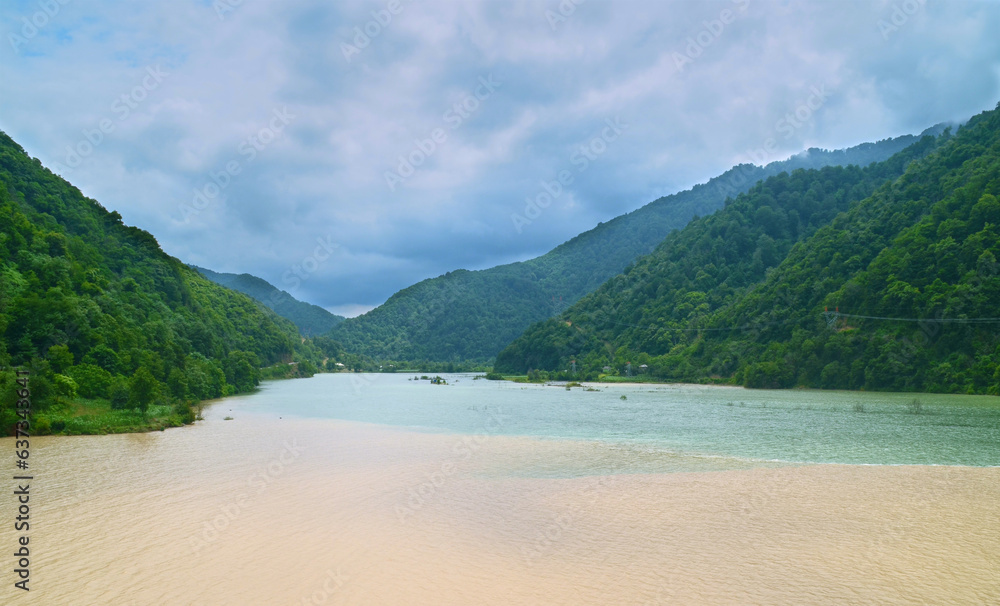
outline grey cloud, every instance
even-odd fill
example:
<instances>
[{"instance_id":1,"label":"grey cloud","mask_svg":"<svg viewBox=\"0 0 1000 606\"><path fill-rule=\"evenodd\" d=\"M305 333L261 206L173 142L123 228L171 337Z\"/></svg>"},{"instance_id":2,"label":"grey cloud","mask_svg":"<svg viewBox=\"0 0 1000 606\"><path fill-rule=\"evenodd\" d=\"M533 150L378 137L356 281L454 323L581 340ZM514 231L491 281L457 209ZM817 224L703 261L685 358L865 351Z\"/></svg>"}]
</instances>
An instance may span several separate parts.
<instances>
[{"instance_id":1,"label":"grey cloud","mask_svg":"<svg viewBox=\"0 0 1000 606\"><path fill-rule=\"evenodd\" d=\"M834 148L911 132L993 107L1000 95L1000 5L975 2L927 2L887 34L882 26L904 2L613 2L588 0L552 25L545 11L559 11L558 1L404 2L389 23L370 25L387 3L296 0L279 3L243 3L220 20L209 2L102 3L85 9L68 4L49 29L30 41L30 53L6 53L0 61L0 127L48 165L65 164L66 150L102 117L116 118L108 106L131 87L147 65L168 64L171 74L80 166L64 174L88 194L155 235L169 253L214 270L254 273L285 289L288 269L301 262L314 238L331 238L341 247L337 258L321 266L292 293L326 307L372 306L413 282L458 268L479 268L537 255L602 221L722 172L773 137L775 161L809 146ZM518 234L509 218L561 170L578 170L570 158L615 116L629 124L629 130L575 176L574 184L530 227ZM178 211L209 178L235 158L241 167L214 204L183 222ZM287 106L296 116L280 136L251 160L238 152L238 145L265 125L273 110ZM385 174L439 127L447 137L394 192L386 186ZM455 126L444 114L490 74L503 84ZM778 121L806 100L815 85L831 91L822 106L789 134ZM0 6L0 30L11 32L26 9L9 3ZM355 43L356 27L376 34L347 61L343 45ZM732 22L719 25L727 9Z\"/></svg>"}]
</instances>

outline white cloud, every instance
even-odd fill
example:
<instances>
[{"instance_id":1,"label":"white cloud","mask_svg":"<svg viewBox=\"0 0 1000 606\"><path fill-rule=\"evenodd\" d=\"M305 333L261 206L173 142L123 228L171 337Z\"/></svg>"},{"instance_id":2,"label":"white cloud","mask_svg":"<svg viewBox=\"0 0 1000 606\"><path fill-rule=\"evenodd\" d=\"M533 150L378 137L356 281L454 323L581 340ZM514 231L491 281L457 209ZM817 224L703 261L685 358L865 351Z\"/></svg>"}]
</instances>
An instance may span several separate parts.
<instances>
[{"instance_id":1,"label":"white cloud","mask_svg":"<svg viewBox=\"0 0 1000 606\"><path fill-rule=\"evenodd\" d=\"M310 0L243 3L220 20L209 1L68 4L16 54L8 44L0 61L0 127L48 165L66 164L68 152L105 118L116 126L66 177L86 193L155 235L170 254L219 271L252 272L290 291L284 275L303 260L315 238L331 238L340 246L336 260L322 265L292 293L348 314L378 304L399 288L459 267L482 267L538 254L603 220L721 172L776 133L776 122L806 99L812 86L827 86L832 93L806 124L778 140L781 157L808 146L835 148L920 130L936 122L962 118L995 105L1000 94L1000 5L974 2L927 3L887 35L879 26L901 3L587 1L553 29L544 14L559 7L554 1L404 2L404 8L347 62L342 49L383 5L369 2L330 3ZM571 155L606 119L618 116L631 126L537 225L517 235L508 218L568 163ZM443 126L448 137L397 191L389 191L384 177L415 144ZM213 204L183 222L179 210L208 179L234 159L241 169ZM445 112L491 74L503 84L453 130L443 123ZM251 159L240 153L239 144L268 124L274 110L285 107L296 116L284 131ZM111 106L158 65L169 74L122 118ZM0 5L0 33L17 32L31 3ZM699 53L679 71L674 53L685 53L693 40ZM716 23L726 9L738 15L720 31Z\"/></svg>"}]
</instances>

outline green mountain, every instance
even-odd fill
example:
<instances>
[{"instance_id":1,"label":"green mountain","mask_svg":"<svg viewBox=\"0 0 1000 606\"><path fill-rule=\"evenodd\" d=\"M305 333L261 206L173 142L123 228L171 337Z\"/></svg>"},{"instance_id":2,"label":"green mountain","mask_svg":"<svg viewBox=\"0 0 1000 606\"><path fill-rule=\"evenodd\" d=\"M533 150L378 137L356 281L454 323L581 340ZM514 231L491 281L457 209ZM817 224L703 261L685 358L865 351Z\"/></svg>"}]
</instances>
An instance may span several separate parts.
<instances>
[{"instance_id":1,"label":"green mountain","mask_svg":"<svg viewBox=\"0 0 1000 606\"><path fill-rule=\"evenodd\" d=\"M814 168L831 165L865 165L885 159L920 139L910 135L835 151L813 149L763 167L743 163L693 189L666 196L579 235L538 258L479 271L458 270L416 284L393 295L386 303L362 316L345 320L330 333L348 350L377 359L451 361L489 361L532 323L555 315L615 275L640 256L651 252L670 232L684 226L696 216L710 214L722 208L726 199L745 191L764 178L800 168ZM937 134L944 129L942 125L924 132Z\"/></svg>"},{"instance_id":2,"label":"green mountain","mask_svg":"<svg viewBox=\"0 0 1000 606\"><path fill-rule=\"evenodd\" d=\"M217 285L161 250L152 234L123 224L118 212L110 212L40 164L4 133L0 132L0 369L23 365L30 370L30 390L34 412L40 415L57 408L73 408L77 398L110 401L113 408L141 408L178 403L178 416L186 422L193 417L185 402L254 389L260 375L259 367L319 355L303 343L293 325L248 297ZM13 372L0 371L0 425L6 433L14 421ZM79 431L104 431L100 428Z\"/></svg>"},{"instance_id":3,"label":"green mountain","mask_svg":"<svg viewBox=\"0 0 1000 606\"><path fill-rule=\"evenodd\" d=\"M297 300L285 291L278 289L265 280L249 274L221 273L195 266L191 266L208 279L227 288L243 293L263 303L280 316L293 322L302 334L308 338L326 333L343 321L344 317L333 314L318 306Z\"/></svg>"},{"instance_id":4,"label":"green mountain","mask_svg":"<svg viewBox=\"0 0 1000 606\"><path fill-rule=\"evenodd\" d=\"M567 370L575 359L579 375L620 374L644 372L659 379L690 382L727 381L753 387L807 387L990 393L1000 393L1000 280L996 259L1000 254L1000 106L972 119L953 136L928 137L885 162L865 168L825 168L772 177L727 204L723 210L671 235L653 252L554 319L535 324L497 357L497 371Z\"/></svg>"}]
</instances>

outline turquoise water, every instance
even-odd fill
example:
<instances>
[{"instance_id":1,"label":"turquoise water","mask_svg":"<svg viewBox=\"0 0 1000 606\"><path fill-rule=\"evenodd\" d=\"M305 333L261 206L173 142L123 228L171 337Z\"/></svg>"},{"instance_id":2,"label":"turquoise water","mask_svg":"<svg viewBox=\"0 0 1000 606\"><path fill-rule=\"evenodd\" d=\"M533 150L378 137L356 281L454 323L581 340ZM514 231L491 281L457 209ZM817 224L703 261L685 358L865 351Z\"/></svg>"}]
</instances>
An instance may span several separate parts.
<instances>
[{"instance_id":1,"label":"turquoise water","mask_svg":"<svg viewBox=\"0 0 1000 606\"><path fill-rule=\"evenodd\" d=\"M1000 398L985 396L770 390L748 390L730 387L678 385L593 385L598 391L471 379L472 375L448 375L449 386L411 380L414 375L390 374L366 375L333 374L308 379L265 383L259 393L221 401L217 406L242 414L349 420L445 433L519 436L578 441L590 446L578 473L593 472L610 451L629 454L633 472L691 468L694 459L702 466L723 468L787 463L908 464L1000 466ZM553 463L559 475L575 474L569 462ZM548 474L538 462L524 473Z\"/></svg>"}]
</instances>

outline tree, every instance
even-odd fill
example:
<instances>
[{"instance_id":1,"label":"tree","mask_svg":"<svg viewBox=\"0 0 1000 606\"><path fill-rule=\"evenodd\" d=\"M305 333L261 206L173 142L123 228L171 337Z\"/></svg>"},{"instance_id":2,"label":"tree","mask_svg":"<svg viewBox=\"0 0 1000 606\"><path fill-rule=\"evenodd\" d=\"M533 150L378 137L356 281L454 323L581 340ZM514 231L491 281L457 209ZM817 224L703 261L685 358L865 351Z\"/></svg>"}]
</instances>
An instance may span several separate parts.
<instances>
[{"instance_id":1,"label":"tree","mask_svg":"<svg viewBox=\"0 0 1000 606\"><path fill-rule=\"evenodd\" d=\"M60 396L71 399L77 396L78 387L76 383L71 377L60 374L55 374L53 377L53 384L57 395Z\"/></svg>"},{"instance_id":2,"label":"tree","mask_svg":"<svg viewBox=\"0 0 1000 606\"><path fill-rule=\"evenodd\" d=\"M128 406L130 398L129 387L126 381L120 380L114 383L110 390L110 400L112 409L119 410L126 409Z\"/></svg>"},{"instance_id":3,"label":"tree","mask_svg":"<svg viewBox=\"0 0 1000 606\"><path fill-rule=\"evenodd\" d=\"M54 345L49 348L46 356L50 363L52 370L57 373L65 373L73 364L74 360L73 355L67 345L63 344L59 345Z\"/></svg>"},{"instance_id":4,"label":"tree","mask_svg":"<svg viewBox=\"0 0 1000 606\"><path fill-rule=\"evenodd\" d=\"M129 382L129 402L132 408L137 408L142 412L146 412L150 403L154 400L158 393L159 389L159 384L148 369L141 365Z\"/></svg>"},{"instance_id":5,"label":"tree","mask_svg":"<svg viewBox=\"0 0 1000 606\"><path fill-rule=\"evenodd\" d=\"M76 381L79 395L85 398L111 397L111 387L113 383L113 376L109 372L98 366L91 364L80 364L69 369L67 374Z\"/></svg>"},{"instance_id":6,"label":"tree","mask_svg":"<svg viewBox=\"0 0 1000 606\"><path fill-rule=\"evenodd\" d=\"M111 373L115 373L119 372L119 355L105 344L98 344L87 353L83 361L97 366Z\"/></svg>"},{"instance_id":7,"label":"tree","mask_svg":"<svg viewBox=\"0 0 1000 606\"><path fill-rule=\"evenodd\" d=\"M245 392L253 390L259 384L259 362L255 355L246 351L232 351L225 360L223 365L227 382L238 392Z\"/></svg>"},{"instance_id":8,"label":"tree","mask_svg":"<svg viewBox=\"0 0 1000 606\"><path fill-rule=\"evenodd\" d=\"M169 374L167 383L171 393L175 397L179 399L184 399L189 394L189 388L188 375L185 369L179 368L172 368Z\"/></svg>"}]
</instances>

